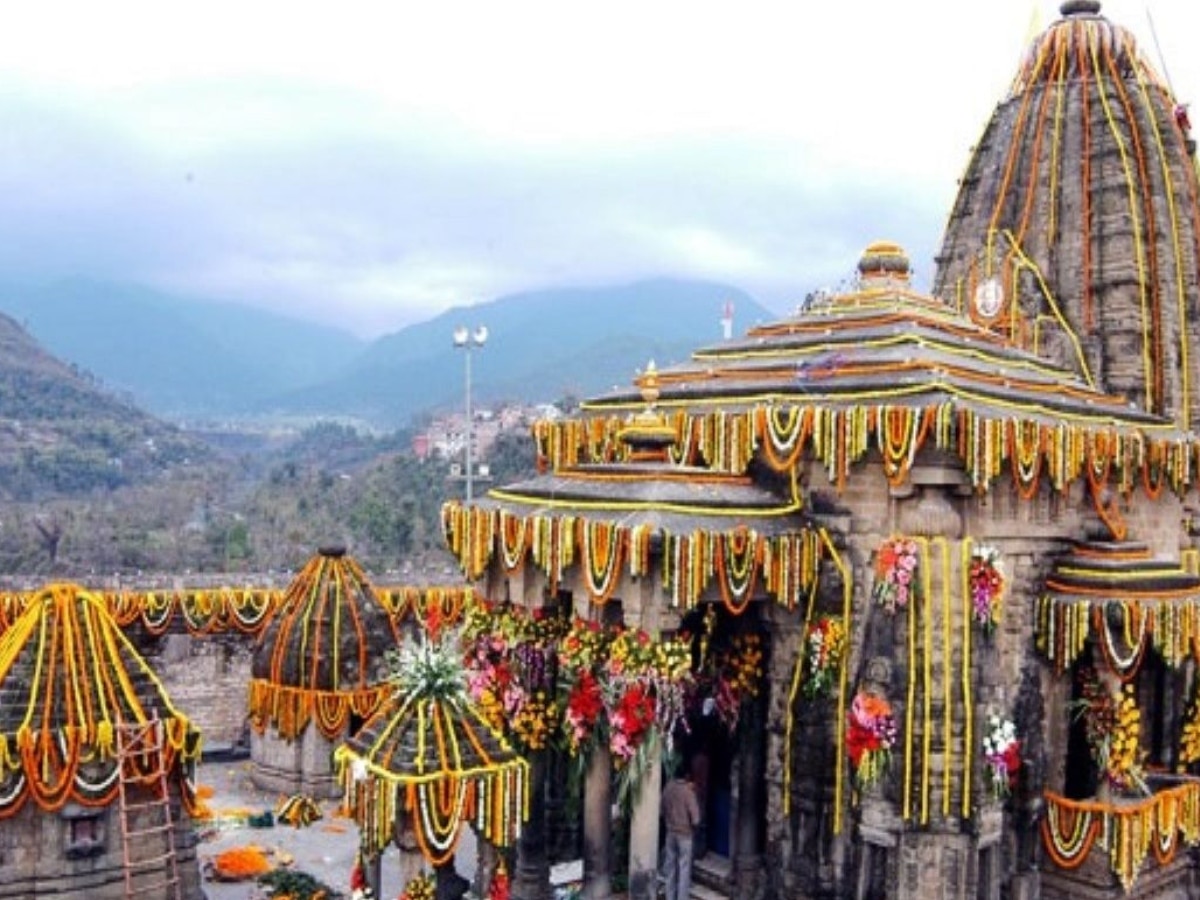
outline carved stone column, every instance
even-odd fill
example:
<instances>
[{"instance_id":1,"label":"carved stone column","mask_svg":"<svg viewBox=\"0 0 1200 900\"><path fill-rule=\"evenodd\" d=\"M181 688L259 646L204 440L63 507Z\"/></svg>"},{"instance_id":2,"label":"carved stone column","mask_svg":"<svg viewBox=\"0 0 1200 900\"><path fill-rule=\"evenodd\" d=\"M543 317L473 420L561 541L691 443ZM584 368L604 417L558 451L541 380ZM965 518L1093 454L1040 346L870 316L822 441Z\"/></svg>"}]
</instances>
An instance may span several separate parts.
<instances>
[{"instance_id":1,"label":"carved stone column","mask_svg":"<svg viewBox=\"0 0 1200 900\"><path fill-rule=\"evenodd\" d=\"M655 900L657 892L661 787L660 742L656 735L647 748L647 758L653 761L638 790L631 817L629 841L629 900Z\"/></svg>"},{"instance_id":2,"label":"carved stone column","mask_svg":"<svg viewBox=\"0 0 1200 900\"><path fill-rule=\"evenodd\" d=\"M598 747L593 749L585 779L583 803L584 831L584 897L588 900L606 900L611 894L611 835L612 831L611 810L611 754L607 747Z\"/></svg>"},{"instance_id":3,"label":"carved stone column","mask_svg":"<svg viewBox=\"0 0 1200 900\"><path fill-rule=\"evenodd\" d=\"M528 759L530 766L530 817L524 825L519 839L516 869L512 882L511 896L516 900L544 900L551 895L549 879L549 864L546 848L546 811L545 794L546 790L547 750L531 751Z\"/></svg>"},{"instance_id":4,"label":"carved stone column","mask_svg":"<svg viewBox=\"0 0 1200 900\"><path fill-rule=\"evenodd\" d=\"M764 723L765 692L748 705L742 710L748 719L739 730L738 778L734 841L734 884L736 896L744 900L753 900L763 895L765 887L762 852L764 837L765 780L765 751L766 729Z\"/></svg>"}]
</instances>

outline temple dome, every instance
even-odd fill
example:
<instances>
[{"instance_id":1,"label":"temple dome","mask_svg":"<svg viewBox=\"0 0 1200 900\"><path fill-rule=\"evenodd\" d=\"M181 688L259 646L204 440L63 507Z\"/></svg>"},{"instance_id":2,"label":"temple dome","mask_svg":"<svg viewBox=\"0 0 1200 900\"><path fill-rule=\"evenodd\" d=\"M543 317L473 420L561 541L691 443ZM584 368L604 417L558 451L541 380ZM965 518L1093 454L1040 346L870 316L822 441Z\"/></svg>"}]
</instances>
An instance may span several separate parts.
<instances>
[{"instance_id":1,"label":"temple dome","mask_svg":"<svg viewBox=\"0 0 1200 900\"><path fill-rule=\"evenodd\" d=\"M260 729L271 720L282 736L290 738L302 731L314 713L320 730L332 739L345 727L348 714L369 715L383 698L384 654L399 643L398 629L357 563L340 547L324 547L307 563L288 588L279 610L264 631L253 660L250 704L252 718Z\"/></svg>"},{"instance_id":2,"label":"temple dome","mask_svg":"<svg viewBox=\"0 0 1200 900\"><path fill-rule=\"evenodd\" d=\"M52 584L34 594L26 608L0 639L0 821L8 817L30 796L45 811L57 810L70 801L93 806L110 802L117 792L117 728L156 719L164 723L164 771L173 773L185 783L190 762L200 754L199 734L173 704L149 665L120 629L101 597L73 584Z\"/></svg>"},{"instance_id":3,"label":"temple dome","mask_svg":"<svg viewBox=\"0 0 1200 900\"><path fill-rule=\"evenodd\" d=\"M1010 85L983 132L965 169L937 259L934 292L961 309L978 297L1003 306L997 321L1016 342L1071 368L1095 389L1126 397L1144 411L1168 418L1187 431L1200 414L1200 387L1189 377L1200 358L1198 263L1200 259L1200 195L1185 107L1143 54L1131 31L1104 18L1098 2L1075 0L1061 5L1062 17L1031 41Z\"/></svg>"}]
</instances>

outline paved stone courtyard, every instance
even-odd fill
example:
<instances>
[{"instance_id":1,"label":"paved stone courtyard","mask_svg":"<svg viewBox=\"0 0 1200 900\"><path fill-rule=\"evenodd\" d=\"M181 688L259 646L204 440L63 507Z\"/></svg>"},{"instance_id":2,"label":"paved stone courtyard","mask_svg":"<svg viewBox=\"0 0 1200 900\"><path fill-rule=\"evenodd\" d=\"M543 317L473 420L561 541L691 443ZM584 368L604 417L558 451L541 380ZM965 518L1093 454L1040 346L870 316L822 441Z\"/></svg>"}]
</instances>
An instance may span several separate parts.
<instances>
[{"instance_id":1,"label":"paved stone courtyard","mask_svg":"<svg viewBox=\"0 0 1200 900\"><path fill-rule=\"evenodd\" d=\"M259 828L247 826L244 811L258 815L265 811L274 811L281 797L259 791L249 779L249 760L232 761L205 761L197 768L198 785L212 787L213 795L204 802L218 815L214 822L197 825L202 838L196 852L202 866L230 848L256 845L279 859L290 858L290 867L316 877L333 889L349 896L349 879L358 846L358 832L353 820L337 815L338 802L331 800L319 801L323 817L303 829L284 824ZM265 896L265 891L252 881L232 882L205 880L204 889L209 900L253 900ZM393 848L385 855L382 866L381 900L397 898L402 890L398 868L398 852ZM470 879L474 871L475 851L473 833L467 828L460 839L457 866L459 873ZM237 815L219 816L222 812L233 812Z\"/></svg>"}]
</instances>

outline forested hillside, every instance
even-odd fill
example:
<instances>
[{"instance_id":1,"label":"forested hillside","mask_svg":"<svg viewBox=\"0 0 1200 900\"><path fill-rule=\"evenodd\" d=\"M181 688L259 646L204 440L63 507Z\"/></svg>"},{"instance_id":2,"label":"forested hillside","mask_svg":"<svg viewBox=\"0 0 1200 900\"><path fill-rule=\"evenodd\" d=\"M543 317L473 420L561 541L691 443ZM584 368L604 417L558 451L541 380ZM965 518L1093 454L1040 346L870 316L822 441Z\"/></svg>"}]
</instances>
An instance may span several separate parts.
<instances>
[{"instance_id":1,"label":"forested hillside","mask_svg":"<svg viewBox=\"0 0 1200 900\"><path fill-rule=\"evenodd\" d=\"M409 451L411 433L372 434L334 423L317 424L289 438L245 433L215 449L194 435L161 422L98 388L88 377L45 352L13 320L0 315L0 574L28 579L68 578L95 585L158 574L184 580L205 573L225 573L229 581L273 572L283 582L322 544L343 543L372 572L383 578L452 581L458 576L442 546L438 516L443 500L461 490L444 460L419 460ZM501 434L492 451L497 477L507 480L533 473L533 444L524 430Z\"/></svg>"},{"instance_id":2,"label":"forested hillside","mask_svg":"<svg viewBox=\"0 0 1200 900\"><path fill-rule=\"evenodd\" d=\"M100 389L88 375L48 354L12 319L0 313L0 500L38 500L150 481L171 469L203 464L212 456L206 446Z\"/></svg>"}]
</instances>

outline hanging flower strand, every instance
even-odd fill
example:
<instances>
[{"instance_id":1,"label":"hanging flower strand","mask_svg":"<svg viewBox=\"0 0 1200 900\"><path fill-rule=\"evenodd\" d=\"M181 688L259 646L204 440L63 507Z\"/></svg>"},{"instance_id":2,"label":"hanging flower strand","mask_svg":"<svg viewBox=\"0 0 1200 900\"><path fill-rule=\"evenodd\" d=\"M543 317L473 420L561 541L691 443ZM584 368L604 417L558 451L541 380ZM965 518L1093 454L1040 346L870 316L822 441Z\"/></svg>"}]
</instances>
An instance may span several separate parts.
<instances>
[{"instance_id":1,"label":"hanging flower strand","mask_svg":"<svg viewBox=\"0 0 1200 900\"><path fill-rule=\"evenodd\" d=\"M915 540L904 538L893 538L883 543L878 553L876 568L876 579L873 594L876 603L884 607L887 612L893 614L907 606L917 588L916 570L918 565L918 547Z\"/></svg>"},{"instance_id":2,"label":"hanging flower strand","mask_svg":"<svg viewBox=\"0 0 1200 900\"><path fill-rule=\"evenodd\" d=\"M846 630L840 618L823 616L809 626L805 643L807 676L803 685L803 694L810 699L829 694L838 676L847 641Z\"/></svg>"},{"instance_id":3,"label":"hanging flower strand","mask_svg":"<svg viewBox=\"0 0 1200 900\"><path fill-rule=\"evenodd\" d=\"M973 618L982 628L986 635L990 635L1001 622L1003 613L1003 596L1005 585L1005 578L999 559L999 553L995 548L980 546L973 549L969 569L968 580L972 603Z\"/></svg>"},{"instance_id":4,"label":"hanging flower strand","mask_svg":"<svg viewBox=\"0 0 1200 900\"><path fill-rule=\"evenodd\" d=\"M999 800L1007 797L1016 783L1022 762L1020 754L1020 741L1016 738L1015 727L1012 721L993 713L988 720L989 726L983 740L983 759L987 768L988 780L994 796Z\"/></svg>"}]
</instances>

